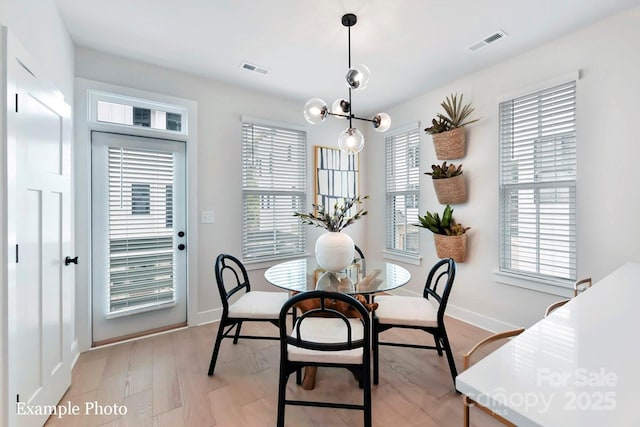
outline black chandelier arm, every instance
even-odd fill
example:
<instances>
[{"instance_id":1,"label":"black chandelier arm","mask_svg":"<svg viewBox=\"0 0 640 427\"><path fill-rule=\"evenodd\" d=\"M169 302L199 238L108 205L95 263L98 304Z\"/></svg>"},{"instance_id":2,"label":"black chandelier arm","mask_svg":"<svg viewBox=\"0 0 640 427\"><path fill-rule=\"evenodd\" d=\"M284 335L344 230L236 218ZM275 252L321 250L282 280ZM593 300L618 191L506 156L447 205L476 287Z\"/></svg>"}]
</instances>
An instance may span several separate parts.
<instances>
[{"instance_id":1,"label":"black chandelier arm","mask_svg":"<svg viewBox=\"0 0 640 427\"><path fill-rule=\"evenodd\" d=\"M333 116L359 120L364 121L373 122L371 123L376 123L377 120L374 118L371 119L358 117L352 114L345 114L335 113L328 111L327 110L327 115Z\"/></svg>"}]
</instances>

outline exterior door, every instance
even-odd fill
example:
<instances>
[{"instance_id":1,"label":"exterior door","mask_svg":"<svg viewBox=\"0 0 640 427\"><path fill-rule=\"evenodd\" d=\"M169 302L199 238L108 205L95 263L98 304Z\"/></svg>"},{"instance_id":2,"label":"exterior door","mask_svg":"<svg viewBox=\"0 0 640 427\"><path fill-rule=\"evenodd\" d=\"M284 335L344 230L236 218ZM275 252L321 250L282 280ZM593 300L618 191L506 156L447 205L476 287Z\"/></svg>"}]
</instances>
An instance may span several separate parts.
<instances>
[{"instance_id":1,"label":"exterior door","mask_svg":"<svg viewBox=\"0 0 640 427\"><path fill-rule=\"evenodd\" d=\"M57 404L71 383L71 346L74 316L74 264L66 265L64 261L67 256L73 257L71 221L70 109L51 88L39 79L28 69L29 63L24 57L9 56L9 90L15 90L15 104L8 109L8 162L16 174L9 177L9 229L15 230L15 269L9 280L9 363L10 393L16 409L9 425L26 426L41 426L46 421L47 415L33 415L32 409Z\"/></svg>"},{"instance_id":2,"label":"exterior door","mask_svg":"<svg viewBox=\"0 0 640 427\"><path fill-rule=\"evenodd\" d=\"M103 132L92 132L92 258L93 344L97 345L153 331L186 325L186 257L185 142L174 141Z\"/></svg>"}]
</instances>

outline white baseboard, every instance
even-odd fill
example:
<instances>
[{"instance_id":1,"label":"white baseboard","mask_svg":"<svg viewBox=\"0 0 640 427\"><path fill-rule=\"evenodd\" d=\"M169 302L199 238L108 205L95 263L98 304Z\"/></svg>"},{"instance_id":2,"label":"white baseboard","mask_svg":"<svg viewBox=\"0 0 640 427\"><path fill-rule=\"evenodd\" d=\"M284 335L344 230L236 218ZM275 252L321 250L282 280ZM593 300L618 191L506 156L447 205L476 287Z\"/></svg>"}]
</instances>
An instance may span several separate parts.
<instances>
[{"instance_id":1,"label":"white baseboard","mask_svg":"<svg viewBox=\"0 0 640 427\"><path fill-rule=\"evenodd\" d=\"M449 303L446 310L446 315L469 324L494 333L506 330L518 328L519 326L510 324L506 322L481 314L470 310L453 305ZM399 288L390 293L398 295L420 297L422 297L422 293L418 293Z\"/></svg>"},{"instance_id":2,"label":"white baseboard","mask_svg":"<svg viewBox=\"0 0 640 427\"><path fill-rule=\"evenodd\" d=\"M481 314L450 304L447 305L446 315L480 328L494 333L517 328L520 326L510 324L506 322Z\"/></svg>"},{"instance_id":3,"label":"white baseboard","mask_svg":"<svg viewBox=\"0 0 640 427\"><path fill-rule=\"evenodd\" d=\"M215 309L198 312L196 321L195 325L188 325L191 326L197 326L221 320L222 312L222 308Z\"/></svg>"}]
</instances>

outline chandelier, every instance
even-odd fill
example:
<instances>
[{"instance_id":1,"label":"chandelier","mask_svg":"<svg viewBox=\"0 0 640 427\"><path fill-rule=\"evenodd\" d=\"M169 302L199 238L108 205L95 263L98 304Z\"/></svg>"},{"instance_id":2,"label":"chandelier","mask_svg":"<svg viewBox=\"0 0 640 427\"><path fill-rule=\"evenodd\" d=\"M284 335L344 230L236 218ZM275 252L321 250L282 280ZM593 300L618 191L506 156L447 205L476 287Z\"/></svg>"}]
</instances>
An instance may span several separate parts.
<instances>
[{"instance_id":1,"label":"chandelier","mask_svg":"<svg viewBox=\"0 0 640 427\"><path fill-rule=\"evenodd\" d=\"M362 64L351 66L350 28L358 22L355 14L348 13L342 16L342 23L348 30L348 69L345 78L348 89L348 99L338 99L334 101L330 109L323 99L317 98L312 98L305 104L304 111L305 119L312 124L322 123L330 115L335 117L348 119L350 125L339 135L338 142L339 148L343 151L350 153L356 153L364 149L364 135L352 125L353 119L371 122L374 129L379 132L386 132L391 126L391 117L385 113L379 113L371 118L364 118L355 116L352 111L352 90L362 90L366 88L370 76L370 72L367 66Z\"/></svg>"}]
</instances>

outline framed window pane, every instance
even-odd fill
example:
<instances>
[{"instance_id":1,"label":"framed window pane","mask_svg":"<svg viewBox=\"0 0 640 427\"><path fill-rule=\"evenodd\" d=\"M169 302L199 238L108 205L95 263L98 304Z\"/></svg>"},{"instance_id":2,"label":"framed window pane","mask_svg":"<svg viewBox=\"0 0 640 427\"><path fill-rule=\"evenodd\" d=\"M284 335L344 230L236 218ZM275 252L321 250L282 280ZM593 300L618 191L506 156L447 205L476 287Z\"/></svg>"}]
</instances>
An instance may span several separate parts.
<instances>
[{"instance_id":1,"label":"framed window pane","mask_svg":"<svg viewBox=\"0 0 640 427\"><path fill-rule=\"evenodd\" d=\"M576 145L575 80L554 87L500 103L500 270L532 276L576 280Z\"/></svg>"},{"instance_id":2,"label":"framed window pane","mask_svg":"<svg viewBox=\"0 0 640 427\"><path fill-rule=\"evenodd\" d=\"M292 214L305 210L306 198L306 132L252 123L242 123L242 180L243 202L243 259L248 262L281 258L304 254L306 250L306 227Z\"/></svg>"},{"instance_id":3,"label":"framed window pane","mask_svg":"<svg viewBox=\"0 0 640 427\"><path fill-rule=\"evenodd\" d=\"M411 224L416 222L419 214L420 141L419 136L419 125L389 136L385 139L386 162L386 249L393 252L414 255L419 254L419 229Z\"/></svg>"}]
</instances>

